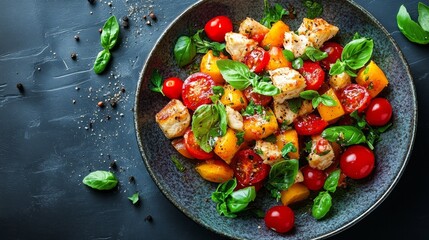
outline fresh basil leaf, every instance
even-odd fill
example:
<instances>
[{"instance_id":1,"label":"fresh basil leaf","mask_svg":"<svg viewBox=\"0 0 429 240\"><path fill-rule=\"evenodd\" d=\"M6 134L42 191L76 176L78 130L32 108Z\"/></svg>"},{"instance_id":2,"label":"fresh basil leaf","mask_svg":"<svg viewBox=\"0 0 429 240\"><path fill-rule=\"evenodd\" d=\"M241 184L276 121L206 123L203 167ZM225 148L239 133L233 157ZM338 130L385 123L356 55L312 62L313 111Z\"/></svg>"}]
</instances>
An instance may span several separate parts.
<instances>
[{"instance_id":1,"label":"fresh basil leaf","mask_svg":"<svg viewBox=\"0 0 429 240\"><path fill-rule=\"evenodd\" d=\"M246 108L242 113L242 116L252 116L256 114L261 115L263 115L263 110L264 110L262 105L258 105L256 104L252 101L250 101L250 102Z\"/></svg>"},{"instance_id":2,"label":"fresh basil leaf","mask_svg":"<svg viewBox=\"0 0 429 240\"><path fill-rule=\"evenodd\" d=\"M135 204L139 201L139 193L137 192L135 193L131 196L127 198L132 202L132 204L136 205Z\"/></svg>"},{"instance_id":3,"label":"fresh basil leaf","mask_svg":"<svg viewBox=\"0 0 429 240\"><path fill-rule=\"evenodd\" d=\"M419 24L412 20L404 5L401 5L397 15L397 23L398 27L405 37L412 42L414 42L420 44L428 44L429 42L429 32L425 31Z\"/></svg>"},{"instance_id":4,"label":"fresh basil leaf","mask_svg":"<svg viewBox=\"0 0 429 240\"><path fill-rule=\"evenodd\" d=\"M174 56L176 61L180 67L187 65L192 62L192 61L196 55L197 51L197 49L194 43L190 37L186 36L182 36L178 38L174 47Z\"/></svg>"},{"instance_id":5,"label":"fresh basil leaf","mask_svg":"<svg viewBox=\"0 0 429 240\"><path fill-rule=\"evenodd\" d=\"M250 85L250 81L249 80L251 73L248 67L244 64L240 62L233 61L233 60L226 59L224 60L220 60L216 61L216 63L222 75L226 82L227 82L234 88L239 90L243 90Z\"/></svg>"},{"instance_id":6,"label":"fresh basil leaf","mask_svg":"<svg viewBox=\"0 0 429 240\"><path fill-rule=\"evenodd\" d=\"M350 112L350 117L354 118L357 122L357 126L361 129L366 128L364 127L368 124L367 123L364 117L360 117L357 110L356 110L351 113Z\"/></svg>"},{"instance_id":7,"label":"fresh basil leaf","mask_svg":"<svg viewBox=\"0 0 429 240\"><path fill-rule=\"evenodd\" d=\"M154 70L152 74L150 79L150 83L149 87L151 91L158 92L164 95L163 91L162 90L162 82L163 80L161 75L158 70Z\"/></svg>"},{"instance_id":8,"label":"fresh basil leaf","mask_svg":"<svg viewBox=\"0 0 429 240\"><path fill-rule=\"evenodd\" d=\"M373 50L374 44L372 39L362 38L358 39L353 40L347 44L346 44L344 48L341 56L341 60L351 69L356 70L362 68L371 58Z\"/></svg>"},{"instance_id":9,"label":"fresh basil leaf","mask_svg":"<svg viewBox=\"0 0 429 240\"><path fill-rule=\"evenodd\" d=\"M312 99L312 106L313 108L317 108L318 106L322 101L321 97L319 96Z\"/></svg>"},{"instance_id":10,"label":"fresh basil leaf","mask_svg":"<svg viewBox=\"0 0 429 240\"><path fill-rule=\"evenodd\" d=\"M332 198L328 191L320 191L318 195L313 201L312 214L313 217L318 220L323 218L329 211L332 205Z\"/></svg>"},{"instance_id":11,"label":"fresh basil leaf","mask_svg":"<svg viewBox=\"0 0 429 240\"><path fill-rule=\"evenodd\" d=\"M331 106L336 106L337 104L337 102L330 96L326 94L324 94L320 96L321 102L323 105L333 107Z\"/></svg>"},{"instance_id":12,"label":"fresh basil leaf","mask_svg":"<svg viewBox=\"0 0 429 240\"><path fill-rule=\"evenodd\" d=\"M356 77L357 75L355 72L347 68L346 67L345 72L352 77Z\"/></svg>"},{"instance_id":13,"label":"fresh basil leaf","mask_svg":"<svg viewBox=\"0 0 429 240\"><path fill-rule=\"evenodd\" d=\"M198 107L195 111L192 117L192 129L195 138L199 146L206 152L212 152L213 147L210 143L210 138L212 137L210 134L210 130L215 127L218 123L220 118L218 110L216 106L212 104L205 104Z\"/></svg>"},{"instance_id":14,"label":"fresh basil leaf","mask_svg":"<svg viewBox=\"0 0 429 240\"><path fill-rule=\"evenodd\" d=\"M309 0L305 0L304 3L305 8L306 6L306 17L312 19L319 17L322 13L323 12L323 8L322 4L316 1Z\"/></svg>"},{"instance_id":15,"label":"fresh basil leaf","mask_svg":"<svg viewBox=\"0 0 429 240\"><path fill-rule=\"evenodd\" d=\"M292 98L294 99L287 100L289 107L292 112L296 114L298 113L300 108L301 108L303 100L301 99L303 98Z\"/></svg>"},{"instance_id":16,"label":"fresh basil leaf","mask_svg":"<svg viewBox=\"0 0 429 240\"><path fill-rule=\"evenodd\" d=\"M332 64L330 71L329 69L329 73L331 76L340 74L344 72L346 67L346 65L343 61L342 63L338 58L336 62L333 66Z\"/></svg>"},{"instance_id":17,"label":"fresh basil leaf","mask_svg":"<svg viewBox=\"0 0 429 240\"><path fill-rule=\"evenodd\" d=\"M118 182L118 181L114 174L110 172L106 171L104 171L98 170L100 171L95 171L90 173L86 176L84 178L82 182L86 185L94 189L101 190L108 190L112 189L117 186Z\"/></svg>"},{"instance_id":18,"label":"fresh basil leaf","mask_svg":"<svg viewBox=\"0 0 429 240\"><path fill-rule=\"evenodd\" d=\"M305 90L300 93L300 97L307 100L311 100L320 96L318 92L314 90Z\"/></svg>"},{"instance_id":19,"label":"fresh basil leaf","mask_svg":"<svg viewBox=\"0 0 429 240\"><path fill-rule=\"evenodd\" d=\"M270 168L269 178L267 182L267 187L271 192L272 196L279 200L281 195L280 194L281 191L286 190L293 184L294 184L295 180L298 170L299 165L298 160L293 159L291 160L283 160L276 163Z\"/></svg>"},{"instance_id":20,"label":"fresh basil leaf","mask_svg":"<svg viewBox=\"0 0 429 240\"><path fill-rule=\"evenodd\" d=\"M283 158L288 159L289 159L288 154L288 153L293 152L297 152L297 149L292 142L288 142L290 143L285 144L282 149L281 152L281 153L283 157Z\"/></svg>"},{"instance_id":21,"label":"fresh basil leaf","mask_svg":"<svg viewBox=\"0 0 429 240\"><path fill-rule=\"evenodd\" d=\"M175 155L171 156L171 159L178 171L179 170L180 172L184 172L186 169L182 164L179 159L175 156L173 156Z\"/></svg>"},{"instance_id":22,"label":"fresh basil leaf","mask_svg":"<svg viewBox=\"0 0 429 240\"><path fill-rule=\"evenodd\" d=\"M280 93L280 89L272 84L272 83L260 81L253 87L253 91L262 95L269 96L274 96L279 94Z\"/></svg>"},{"instance_id":23,"label":"fresh basil leaf","mask_svg":"<svg viewBox=\"0 0 429 240\"><path fill-rule=\"evenodd\" d=\"M328 57L328 53L320 50L316 48L309 46L310 47L306 47L305 52L306 56L311 60L314 62L320 61Z\"/></svg>"},{"instance_id":24,"label":"fresh basil leaf","mask_svg":"<svg viewBox=\"0 0 429 240\"><path fill-rule=\"evenodd\" d=\"M245 188L232 192L226 200L226 204L228 209L231 213L237 213L242 211L245 210L249 203L255 200L256 196L256 191L254 186L250 186Z\"/></svg>"},{"instance_id":25,"label":"fresh basil leaf","mask_svg":"<svg viewBox=\"0 0 429 240\"><path fill-rule=\"evenodd\" d=\"M95 74L99 74L103 72L108 64L111 58L111 54L109 50L107 49L103 49L103 50L99 52L94 63L94 66L93 66Z\"/></svg>"},{"instance_id":26,"label":"fresh basil leaf","mask_svg":"<svg viewBox=\"0 0 429 240\"><path fill-rule=\"evenodd\" d=\"M429 32L429 6L428 6L421 2L419 2L418 5L418 11L419 15L418 17L418 21L420 25L424 31Z\"/></svg>"},{"instance_id":27,"label":"fresh basil leaf","mask_svg":"<svg viewBox=\"0 0 429 240\"><path fill-rule=\"evenodd\" d=\"M219 122L220 136L224 136L226 134L227 128L227 115L225 107L222 103L218 102L215 105L219 114Z\"/></svg>"},{"instance_id":28,"label":"fresh basil leaf","mask_svg":"<svg viewBox=\"0 0 429 240\"><path fill-rule=\"evenodd\" d=\"M334 142L336 142L343 146L347 146L366 142L366 138L364 134L360 129L353 126L336 126L328 128L327 128L322 132L321 136L329 141Z\"/></svg>"},{"instance_id":29,"label":"fresh basil leaf","mask_svg":"<svg viewBox=\"0 0 429 240\"><path fill-rule=\"evenodd\" d=\"M117 20L115 16L111 16L105 23L102 29L101 38L101 46L105 49L111 50L116 44L118 39L119 33L119 25Z\"/></svg>"},{"instance_id":30,"label":"fresh basil leaf","mask_svg":"<svg viewBox=\"0 0 429 240\"><path fill-rule=\"evenodd\" d=\"M282 19L283 16L289 14L289 12L280 5L276 3L274 6L270 6L270 5L267 0L264 0L264 16L261 20L260 23L269 28L271 28L272 23L274 23Z\"/></svg>"},{"instance_id":31,"label":"fresh basil leaf","mask_svg":"<svg viewBox=\"0 0 429 240\"><path fill-rule=\"evenodd\" d=\"M302 58L296 58L296 59L292 61L292 67L297 70L303 67L303 62Z\"/></svg>"},{"instance_id":32,"label":"fresh basil leaf","mask_svg":"<svg viewBox=\"0 0 429 240\"><path fill-rule=\"evenodd\" d=\"M354 40L362 38L362 37L357 31L354 35L352 40Z\"/></svg>"},{"instance_id":33,"label":"fresh basil leaf","mask_svg":"<svg viewBox=\"0 0 429 240\"><path fill-rule=\"evenodd\" d=\"M211 89L213 89L213 93L220 96L221 98L224 94L224 92L225 92L223 87L221 86L215 86Z\"/></svg>"},{"instance_id":34,"label":"fresh basil leaf","mask_svg":"<svg viewBox=\"0 0 429 240\"><path fill-rule=\"evenodd\" d=\"M258 208L257 209L253 208L252 207L251 212L256 218L263 219L265 217L265 213L262 209Z\"/></svg>"},{"instance_id":35,"label":"fresh basil leaf","mask_svg":"<svg viewBox=\"0 0 429 240\"><path fill-rule=\"evenodd\" d=\"M335 192L338 185L338 182L340 178L341 172L341 170L339 169L336 170L330 173L326 180L325 179L324 188L325 190L333 193Z\"/></svg>"},{"instance_id":36,"label":"fresh basil leaf","mask_svg":"<svg viewBox=\"0 0 429 240\"><path fill-rule=\"evenodd\" d=\"M201 30L197 31L197 33L193 35L191 39L192 39L193 43L195 44L197 53L201 53L204 54L208 52L210 50L212 50L214 55L217 56L225 49L225 44L223 43L216 42L212 42L205 40L201 38L201 33L203 32L202 28Z\"/></svg>"},{"instance_id":37,"label":"fresh basil leaf","mask_svg":"<svg viewBox=\"0 0 429 240\"><path fill-rule=\"evenodd\" d=\"M244 142L244 131L240 132L236 132L235 134L237 138L237 141L236 145L239 146Z\"/></svg>"},{"instance_id":38,"label":"fresh basil leaf","mask_svg":"<svg viewBox=\"0 0 429 240\"><path fill-rule=\"evenodd\" d=\"M290 62L291 62L296 59L295 58L295 57L293 52L289 50L285 49L282 52L286 59Z\"/></svg>"}]
</instances>

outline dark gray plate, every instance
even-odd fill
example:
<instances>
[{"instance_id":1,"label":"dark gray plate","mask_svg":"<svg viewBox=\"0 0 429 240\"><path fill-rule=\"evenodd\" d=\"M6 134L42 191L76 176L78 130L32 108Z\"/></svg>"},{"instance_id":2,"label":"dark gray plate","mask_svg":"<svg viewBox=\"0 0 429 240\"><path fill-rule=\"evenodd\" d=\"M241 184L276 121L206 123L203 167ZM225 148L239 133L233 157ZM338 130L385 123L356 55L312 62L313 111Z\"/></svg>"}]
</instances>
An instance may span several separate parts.
<instances>
[{"instance_id":1,"label":"dark gray plate","mask_svg":"<svg viewBox=\"0 0 429 240\"><path fill-rule=\"evenodd\" d=\"M135 123L139 145L145 163L149 172L158 186L168 199L184 213L195 221L213 231L232 238L247 239L261 238L266 239L279 239L285 237L266 228L262 219L258 219L248 214L235 219L229 219L218 215L210 196L218 185L202 180L194 170L195 162L181 158L165 137L155 122L155 115L169 100L148 89L149 79L154 69L160 70L162 76L179 76L184 80L189 73L187 69L180 69L174 64L172 50L176 39L182 35L189 35L204 27L205 22L216 15L229 15L237 26L242 19L249 16L259 20L263 13L263 1L232 0L209 0L198 2L183 13L167 28L151 52L141 73L135 101ZM322 1L324 7L323 18L340 28L337 40L343 44L350 41L355 32L374 39L375 45L373 58L385 72L390 81L389 88L382 93L392 102L394 114L394 123L392 129L383 135L383 141L377 144L375 152L376 156L376 167L373 175L362 181L349 181L348 189L341 189L333 194L333 207L324 220L317 221L310 215L311 200L294 207L296 218L295 230L285 235L290 239L298 239L321 238L330 236L343 230L360 220L384 200L396 184L404 170L412 149L416 129L417 109L415 91L409 69L397 45L380 23L365 10L351 1L341 0ZM296 30L305 14L301 0L276 1L284 6L294 6L298 15L297 20L286 20L292 29ZM278 204L263 191L258 194L256 205L265 211L271 206ZM188 170L180 173L171 161L171 155L178 156Z\"/></svg>"}]
</instances>

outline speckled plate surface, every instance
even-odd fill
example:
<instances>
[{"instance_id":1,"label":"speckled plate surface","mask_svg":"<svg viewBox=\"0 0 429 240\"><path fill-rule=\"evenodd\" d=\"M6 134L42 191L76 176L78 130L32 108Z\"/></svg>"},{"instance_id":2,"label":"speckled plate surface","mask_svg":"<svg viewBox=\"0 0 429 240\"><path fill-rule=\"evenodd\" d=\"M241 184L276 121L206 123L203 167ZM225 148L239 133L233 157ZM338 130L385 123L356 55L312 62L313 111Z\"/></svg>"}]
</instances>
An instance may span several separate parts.
<instances>
[{"instance_id":1,"label":"speckled plate surface","mask_svg":"<svg viewBox=\"0 0 429 240\"><path fill-rule=\"evenodd\" d=\"M373 58L385 72L390 81L389 88L382 93L392 102L394 114L394 124L390 131L382 135L383 140L376 147L376 167L373 175L362 181L349 181L348 188L338 190L333 196L333 205L329 214L322 221L317 221L310 215L311 200L294 207L296 222L294 230L286 235L280 235L266 228L262 219L258 219L250 215L244 215L235 219L230 219L217 215L215 205L209 198L217 185L202 180L194 170L195 163L180 157L155 122L155 115L169 100L149 90L148 85L150 77L154 69L160 70L162 76L179 76L184 80L189 73L189 69L180 69L174 63L172 50L178 36L194 34L196 30L203 28L206 21L217 15L227 15L232 18L236 27L242 19L248 16L260 20L263 13L263 1L234 0L209 0L196 3L178 17L163 34L150 54L141 74L137 90L135 106L135 122L138 140L143 159L151 176L167 198L185 214L198 223L220 234L236 239L280 239L286 237L290 239L307 239L328 237L345 229L363 218L385 199L397 182L405 168L413 146L416 127L417 104L414 87L408 67L397 45L382 26L365 10L351 1L341 0L330 0L322 1L324 9L322 17L341 29L336 39L341 43L349 42L355 32L373 39L375 44ZM294 5L297 13L296 20L286 20L292 29L296 30L305 14L301 0L277 1L284 6ZM278 203L262 191L258 195L255 205L265 210ZM171 155L178 156L188 170L180 173L171 161Z\"/></svg>"}]
</instances>

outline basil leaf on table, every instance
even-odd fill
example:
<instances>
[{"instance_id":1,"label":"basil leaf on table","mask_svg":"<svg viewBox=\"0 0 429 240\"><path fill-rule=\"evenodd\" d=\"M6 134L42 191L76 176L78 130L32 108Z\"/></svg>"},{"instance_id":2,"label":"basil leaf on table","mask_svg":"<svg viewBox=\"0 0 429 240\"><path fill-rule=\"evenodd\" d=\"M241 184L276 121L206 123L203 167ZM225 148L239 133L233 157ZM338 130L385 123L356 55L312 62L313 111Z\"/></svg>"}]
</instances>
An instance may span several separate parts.
<instances>
[{"instance_id":1,"label":"basil leaf on table","mask_svg":"<svg viewBox=\"0 0 429 240\"><path fill-rule=\"evenodd\" d=\"M272 196L276 198L277 202L281 196L281 191L286 190L292 185L294 184L295 180L298 170L299 165L298 160L293 159L291 160L283 160L276 163L271 167L266 187L270 190Z\"/></svg>"},{"instance_id":2,"label":"basil leaf on table","mask_svg":"<svg viewBox=\"0 0 429 240\"><path fill-rule=\"evenodd\" d=\"M356 144L364 143L366 142L366 138L364 134L360 129L353 126L336 126L328 128L327 128L322 132L321 136L329 141L334 142L336 142L343 146L355 145Z\"/></svg>"},{"instance_id":3,"label":"basil leaf on table","mask_svg":"<svg viewBox=\"0 0 429 240\"><path fill-rule=\"evenodd\" d=\"M418 11L419 15L418 17L418 21L423 30L428 32L429 30L429 6L428 6L421 2L419 2L418 5Z\"/></svg>"},{"instance_id":4,"label":"basil leaf on table","mask_svg":"<svg viewBox=\"0 0 429 240\"><path fill-rule=\"evenodd\" d=\"M340 178L341 172L341 171L342 170L338 169L329 174L329 175L325 181L324 186L323 188L327 191L334 193L335 192L338 185L338 182Z\"/></svg>"},{"instance_id":5,"label":"basil leaf on table","mask_svg":"<svg viewBox=\"0 0 429 240\"><path fill-rule=\"evenodd\" d=\"M404 5L401 5L397 15L397 23L398 27L405 37L411 41L420 44L429 44L429 32L424 30L424 28L414 21L411 18L407 10ZM427 19L427 6L422 6L424 5L419 4L419 22ZM426 23L422 24L426 28L428 27ZM420 17L420 12L422 12L424 16Z\"/></svg>"},{"instance_id":6,"label":"basil leaf on table","mask_svg":"<svg viewBox=\"0 0 429 240\"><path fill-rule=\"evenodd\" d=\"M135 204L139 201L139 193L137 192L135 193L131 196L127 198L132 202L132 204L136 205Z\"/></svg>"},{"instance_id":7,"label":"basil leaf on table","mask_svg":"<svg viewBox=\"0 0 429 240\"><path fill-rule=\"evenodd\" d=\"M94 63L94 72L98 74L102 73L105 69L109 62L111 57L111 54L109 50L107 49L103 49L103 50L99 52Z\"/></svg>"},{"instance_id":8,"label":"basil leaf on table","mask_svg":"<svg viewBox=\"0 0 429 240\"><path fill-rule=\"evenodd\" d=\"M197 51L197 49L194 43L190 37L186 36L182 36L178 38L174 47L174 56L176 61L180 67L187 65L192 62L192 61L196 55Z\"/></svg>"},{"instance_id":9,"label":"basil leaf on table","mask_svg":"<svg viewBox=\"0 0 429 240\"><path fill-rule=\"evenodd\" d=\"M279 4L277 3L273 5L275 6L270 6L270 5L267 0L264 0L264 16L261 20L260 23L269 28L271 28L272 24L282 19L283 16L288 14L290 13Z\"/></svg>"},{"instance_id":10,"label":"basil leaf on table","mask_svg":"<svg viewBox=\"0 0 429 240\"><path fill-rule=\"evenodd\" d=\"M332 198L328 191L320 191L318 195L314 200L313 202L312 213L313 217L317 219L318 220L324 217L329 211L332 205Z\"/></svg>"},{"instance_id":11,"label":"basil leaf on table","mask_svg":"<svg viewBox=\"0 0 429 240\"><path fill-rule=\"evenodd\" d=\"M105 49L112 49L116 44L118 39L119 33L119 25L117 20L115 16L111 16L105 23L102 29L101 37L101 46Z\"/></svg>"},{"instance_id":12,"label":"basil leaf on table","mask_svg":"<svg viewBox=\"0 0 429 240\"><path fill-rule=\"evenodd\" d=\"M113 173L107 171L103 171L99 170L100 171L95 171L90 173L86 176L84 178L82 182L86 185L94 189L101 190L108 190L112 189L117 186L118 182L118 181Z\"/></svg>"}]
</instances>

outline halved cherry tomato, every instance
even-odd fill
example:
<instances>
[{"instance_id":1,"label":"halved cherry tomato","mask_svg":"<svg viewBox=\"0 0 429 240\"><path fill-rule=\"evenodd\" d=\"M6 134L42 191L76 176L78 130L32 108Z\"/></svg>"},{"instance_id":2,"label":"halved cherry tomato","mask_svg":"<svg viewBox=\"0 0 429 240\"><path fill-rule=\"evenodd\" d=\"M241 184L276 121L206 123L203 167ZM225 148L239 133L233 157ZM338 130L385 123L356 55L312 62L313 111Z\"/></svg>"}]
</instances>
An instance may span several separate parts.
<instances>
[{"instance_id":1,"label":"halved cherry tomato","mask_svg":"<svg viewBox=\"0 0 429 240\"><path fill-rule=\"evenodd\" d=\"M279 233L285 233L289 231L294 227L295 221L295 216L293 211L287 206L274 206L269 209L265 215L264 220L267 227Z\"/></svg>"},{"instance_id":2,"label":"halved cherry tomato","mask_svg":"<svg viewBox=\"0 0 429 240\"><path fill-rule=\"evenodd\" d=\"M187 78L183 84L182 91L182 96L183 102L188 108L192 110L196 110L200 106L204 104L208 104L212 102L210 96L214 95L212 88L216 85L214 81L210 75L202 73L194 73Z\"/></svg>"},{"instance_id":3,"label":"halved cherry tomato","mask_svg":"<svg viewBox=\"0 0 429 240\"><path fill-rule=\"evenodd\" d=\"M265 34L255 33L257 34L253 34L251 37L251 39L252 39L260 44L264 38L265 36Z\"/></svg>"},{"instance_id":4,"label":"halved cherry tomato","mask_svg":"<svg viewBox=\"0 0 429 240\"><path fill-rule=\"evenodd\" d=\"M383 98L376 98L372 99L366 111L366 120L369 125L374 126L383 126L387 124L390 120L392 115L392 107L390 103L387 99Z\"/></svg>"},{"instance_id":5,"label":"halved cherry tomato","mask_svg":"<svg viewBox=\"0 0 429 240\"><path fill-rule=\"evenodd\" d=\"M366 88L357 84L350 84L345 87L339 90L338 94L337 94L341 104L342 105L344 110L348 113L350 113L356 110L358 110L358 112L363 112L369 104L371 99L370 95Z\"/></svg>"},{"instance_id":6,"label":"halved cherry tomato","mask_svg":"<svg viewBox=\"0 0 429 240\"><path fill-rule=\"evenodd\" d=\"M213 151L209 153L208 153L201 149L201 148L198 144L191 129L190 128L185 132L184 137L184 139L185 147L189 154L195 158L198 159L202 160L209 159L214 157L214 155Z\"/></svg>"},{"instance_id":7,"label":"halved cherry tomato","mask_svg":"<svg viewBox=\"0 0 429 240\"><path fill-rule=\"evenodd\" d=\"M306 115L298 117L294 122L294 127L298 134L301 135L307 135L307 136L320 134L328 125L328 123L319 116L313 113L311 113Z\"/></svg>"},{"instance_id":8,"label":"halved cherry tomato","mask_svg":"<svg viewBox=\"0 0 429 240\"><path fill-rule=\"evenodd\" d=\"M270 59L270 56L268 52L263 49L259 47L258 47L246 54L243 61L248 66L250 70L256 73L260 73L264 70L268 63Z\"/></svg>"},{"instance_id":9,"label":"halved cherry tomato","mask_svg":"<svg viewBox=\"0 0 429 240\"><path fill-rule=\"evenodd\" d=\"M231 167L233 168L235 177L236 177L238 184L242 187L252 186L256 185L261 182L268 176L270 169L270 165L264 164L262 158L251 149L245 149L236 153L231 163Z\"/></svg>"},{"instance_id":10,"label":"halved cherry tomato","mask_svg":"<svg viewBox=\"0 0 429 240\"><path fill-rule=\"evenodd\" d=\"M181 97L182 91L183 81L179 78L175 77L171 77L166 79L165 79L163 83L162 91L165 95L166 96L171 99L178 99Z\"/></svg>"},{"instance_id":11,"label":"halved cherry tomato","mask_svg":"<svg viewBox=\"0 0 429 240\"><path fill-rule=\"evenodd\" d=\"M250 86L245 89L244 90L244 94L246 98L249 102L252 101L256 104L259 105L266 106L271 102L272 98L271 96L268 96L253 92L253 88Z\"/></svg>"},{"instance_id":12,"label":"halved cherry tomato","mask_svg":"<svg viewBox=\"0 0 429 240\"><path fill-rule=\"evenodd\" d=\"M322 155L326 153L328 151L330 151L329 145L330 147L329 141L323 138L321 138L316 142L315 153L321 155Z\"/></svg>"},{"instance_id":13,"label":"halved cherry tomato","mask_svg":"<svg viewBox=\"0 0 429 240\"><path fill-rule=\"evenodd\" d=\"M194 159L194 158L187 150L185 144L184 138L183 137L179 138L173 139L171 143L176 150L183 156L190 159Z\"/></svg>"},{"instance_id":14,"label":"halved cherry tomato","mask_svg":"<svg viewBox=\"0 0 429 240\"><path fill-rule=\"evenodd\" d=\"M324 83L325 77L325 73L318 63L310 61L305 61L302 68L299 69L299 72L302 74L306 81L306 86L305 90L313 90L317 91L322 85Z\"/></svg>"},{"instance_id":15,"label":"halved cherry tomato","mask_svg":"<svg viewBox=\"0 0 429 240\"><path fill-rule=\"evenodd\" d=\"M330 69L330 65L335 63L338 60L336 59L340 59L343 49L343 47L339 44L335 42L327 42L326 41L320 49L320 50L328 53L328 57L320 61L321 65L324 69L328 70Z\"/></svg>"},{"instance_id":16,"label":"halved cherry tomato","mask_svg":"<svg viewBox=\"0 0 429 240\"><path fill-rule=\"evenodd\" d=\"M304 179L304 184L308 189L316 191L321 189L324 185L325 181L327 177L325 172L321 170L314 168L313 168L308 165L304 166L306 167L301 168L301 171L303 175Z\"/></svg>"},{"instance_id":17,"label":"halved cherry tomato","mask_svg":"<svg viewBox=\"0 0 429 240\"><path fill-rule=\"evenodd\" d=\"M224 42L225 40L225 34L229 32L233 31L233 26L232 22L230 18L226 16L216 16L208 21L205 26L204 30L209 39L213 41L220 42Z\"/></svg>"},{"instance_id":18,"label":"halved cherry tomato","mask_svg":"<svg viewBox=\"0 0 429 240\"><path fill-rule=\"evenodd\" d=\"M347 176L353 179L361 179L367 177L372 171L374 167L375 159L373 152L368 148L364 146L358 145L353 145L345 150L341 157L340 162L340 167L342 171Z\"/></svg>"}]
</instances>

